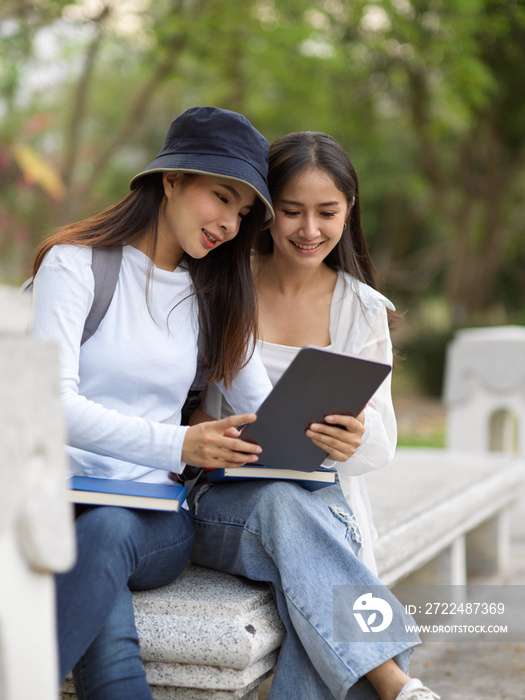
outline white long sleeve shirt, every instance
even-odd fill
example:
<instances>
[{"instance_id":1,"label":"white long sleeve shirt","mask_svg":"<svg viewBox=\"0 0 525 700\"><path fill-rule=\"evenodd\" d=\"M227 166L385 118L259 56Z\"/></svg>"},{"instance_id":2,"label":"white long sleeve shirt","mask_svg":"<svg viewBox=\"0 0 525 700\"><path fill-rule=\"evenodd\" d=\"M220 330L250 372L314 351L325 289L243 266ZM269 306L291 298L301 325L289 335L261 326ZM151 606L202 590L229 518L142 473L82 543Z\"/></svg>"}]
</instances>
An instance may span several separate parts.
<instances>
[{"instance_id":1,"label":"white long sleeve shirt","mask_svg":"<svg viewBox=\"0 0 525 700\"><path fill-rule=\"evenodd\" d=\"M67 428L71 473L102 477L165 483L169 482L168 471L179 472L185 467L180 457L187 426L180 426L181 410L195 375L198 349L198 315L189 272L181 266L170 272L153 266L153 275L148 289L149 258L134 247L125 246L118 280L111 303L96 332L84 345L80 345L85 319L93 302L94 280L91 266L92 250L87 246L58 245L48 252L34 280L33 299L34 314L32 330L35 335L55 341L60 351L60 387ZM237 413L254 412L272 388L257 352L225 394Z\"/></svg>"},{"instance_id":2,"label":"white long sleeve shirt","mask_svg":"<svg viewBox=\"0 0 525 700\"><path fill-rule=\"evenodd\" d=\"M364 562L373 572L377 573L373 549L373 542L377 536L374 526L363 474L383 467L393 459L397 440L397 428L391 393L391 377L390 374L374 395L365 410L365 432L360 446L354 455L344 463L326 459L323 465L327 467L336 467L344 495L357 519L363 540L363 545L360 555ZM339 353L392 365L393 356L386 309L394 308L390 301L375 290L344 273L339 273L332 299L330 313L330 350ZM261 357L271 380L274 385L300 349L258 341ZM226 415L231 412L224 404L218 392L209 387L206 408L214 415Z\"/></svg>"}]
</instances>

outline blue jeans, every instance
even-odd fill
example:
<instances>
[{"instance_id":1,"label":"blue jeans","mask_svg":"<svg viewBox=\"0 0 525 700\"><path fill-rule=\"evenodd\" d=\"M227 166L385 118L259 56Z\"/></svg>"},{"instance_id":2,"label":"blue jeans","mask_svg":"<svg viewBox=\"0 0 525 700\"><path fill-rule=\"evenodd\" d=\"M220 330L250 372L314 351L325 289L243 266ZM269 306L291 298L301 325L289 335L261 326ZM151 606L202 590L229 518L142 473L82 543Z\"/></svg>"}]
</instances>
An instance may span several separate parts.
<instances>
[{"instance_id":1,"label":"blue jeans","mask_svg":"<svg viewBox=\"0 0 525 700\"><path fill-rule=\"evenodd\" d=\"M81 514L76 523L77 561L72 571L56 576L59 657L61 680L72 669L78 698L102 700L151 700L152 695L145 677L134 618L131 590L143 590L161 587L173 581L185 567L193 544L194 526L187 510L178 513L142 510L106 506L90 508Z\"/></svg>"},{"instance_id":2,"label":"blue jeans","mask_svg":"<svg viewBox=\"0 0 525 700\"><path fill-rule=\"evenodd\" d=\"M311 493L293 482L275 481L251 481L201 487L194 499L192 510L196 527L195 542L191 558L196 564L270 583L285 630L285 634L269 696L276 700L294 700L298 698L333 699L343 700L348 698L371 699L380 697L364 675L392 657L406 673L412 647L419 643L418 637L402 642L394 640L377 642L334 642L332 637L333 607L333 586L338 585L377 586L381 584L357 557L360 546L360 532L338 483Z\"/></svg>"}]
</instances>

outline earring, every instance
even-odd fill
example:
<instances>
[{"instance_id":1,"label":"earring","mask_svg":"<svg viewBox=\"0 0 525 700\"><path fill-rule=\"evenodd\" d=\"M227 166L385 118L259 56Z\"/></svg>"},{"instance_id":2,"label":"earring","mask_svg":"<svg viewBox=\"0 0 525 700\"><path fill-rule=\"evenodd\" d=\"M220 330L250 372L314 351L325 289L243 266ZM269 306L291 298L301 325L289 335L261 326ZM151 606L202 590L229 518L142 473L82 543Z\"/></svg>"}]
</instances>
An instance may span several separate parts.
<instances>
[{"instance_id":1,"label":"earring","mask_svg":"<svg viewBox=\"0 0 525 700\"><path fill-rule=\"evenodd\" d=\"M346 221L343 227L343 233L347 228L347 223Z\"/></svg>"}]
</instances>

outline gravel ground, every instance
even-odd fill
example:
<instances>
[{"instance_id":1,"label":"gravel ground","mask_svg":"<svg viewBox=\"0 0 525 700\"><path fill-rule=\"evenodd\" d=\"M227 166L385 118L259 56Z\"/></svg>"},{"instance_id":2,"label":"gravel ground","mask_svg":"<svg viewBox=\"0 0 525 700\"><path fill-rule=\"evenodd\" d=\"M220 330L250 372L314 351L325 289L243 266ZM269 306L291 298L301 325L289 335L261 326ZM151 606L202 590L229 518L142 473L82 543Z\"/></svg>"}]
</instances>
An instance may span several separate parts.
<instances>
[{"instance_id":1,"label":"gravel ground","mask_svg":"<svg viewBox=\"0 0 525 700\"><path fill-rule=\"evenodd\" d=\"M523 700L525 696L525 627L520 642L490 642L426 643L417 648L414 654L410 671L413 676L420 677L444 700ZM495 576L472 578L471 583L493 584L496 588L496 596L500 586L509 585L523 586L523 602L525 608L525 542L521 541L512 543L509 569Z\"/></svg>"}]
</instances>

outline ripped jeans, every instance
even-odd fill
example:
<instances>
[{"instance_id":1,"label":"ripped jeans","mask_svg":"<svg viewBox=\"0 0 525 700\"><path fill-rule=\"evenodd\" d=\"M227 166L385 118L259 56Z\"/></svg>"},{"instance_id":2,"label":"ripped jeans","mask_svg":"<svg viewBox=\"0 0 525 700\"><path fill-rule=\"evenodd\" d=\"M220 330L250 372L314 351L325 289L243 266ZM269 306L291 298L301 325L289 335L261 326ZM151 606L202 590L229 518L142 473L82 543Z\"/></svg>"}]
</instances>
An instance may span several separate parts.
<instances>
[{"instance_id":1,"label":"ripped jeans","mask_svg":"<svg viewBox=\"0 0 525 700\"><path fill-rule=\"evenodd\" d=\"M192 511L196 527L194 548L191 558L194 563L254 580L269 582L286 632L281 649L270 693L271 700L296 700L300 698L320 700L377 699L378 694L364 675L392 657L406 673L412 647L419 643L418 637L402 642L395 640L376 642L333 642L333 585L380 585L379 581L357 557L360 546L360 532L338 483L311 493L293 482L260 480L201 487L194 499Z\"/></svg>"}]
</instances>

